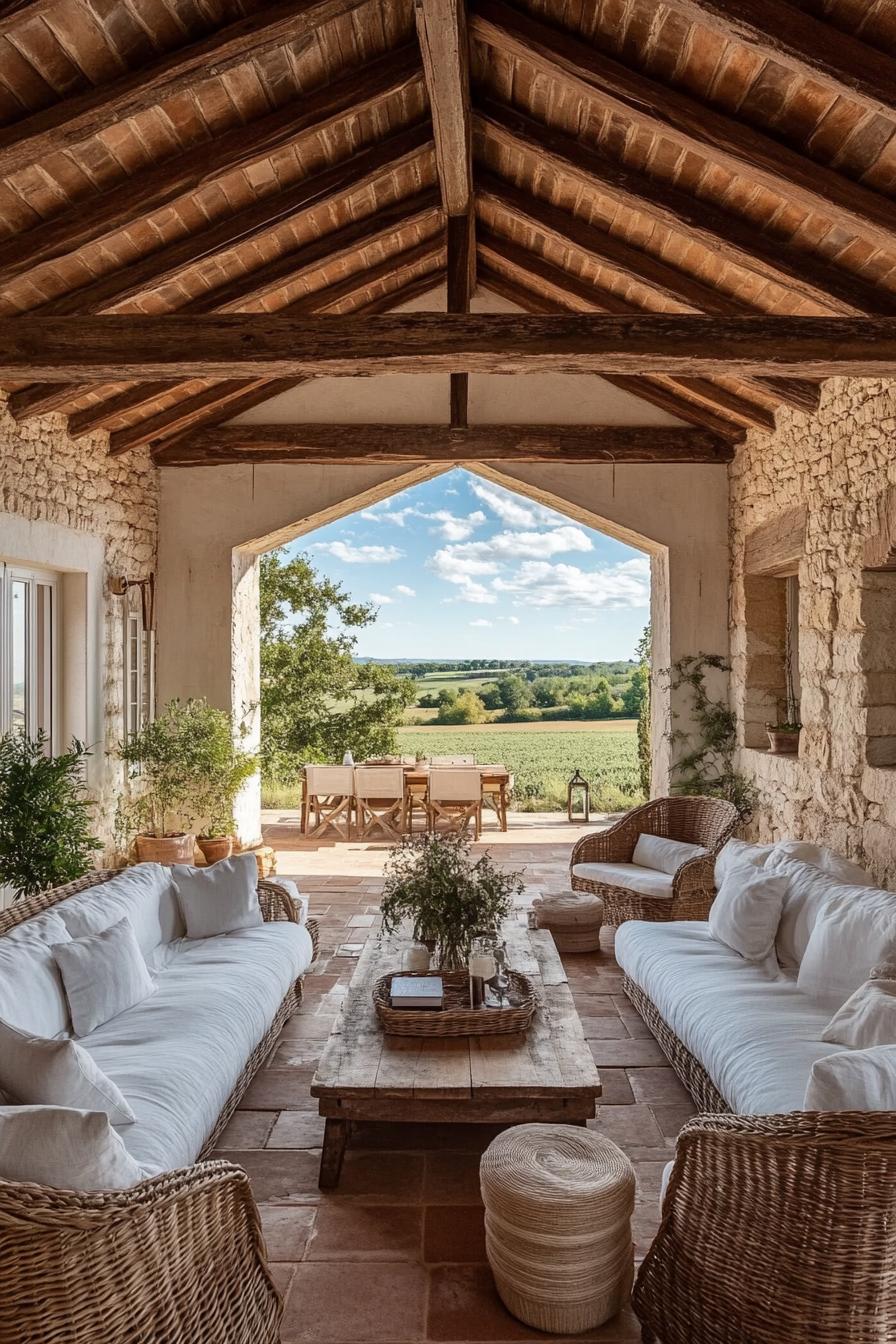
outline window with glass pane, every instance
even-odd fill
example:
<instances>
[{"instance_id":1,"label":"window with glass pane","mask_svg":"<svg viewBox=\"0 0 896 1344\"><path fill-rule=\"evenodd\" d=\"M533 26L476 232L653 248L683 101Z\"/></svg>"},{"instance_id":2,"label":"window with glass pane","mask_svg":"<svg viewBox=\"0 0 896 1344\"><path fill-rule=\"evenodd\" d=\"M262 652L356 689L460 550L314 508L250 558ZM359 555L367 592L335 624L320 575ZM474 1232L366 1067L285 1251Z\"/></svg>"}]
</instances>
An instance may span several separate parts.
<instances>
[{"instance_id":1,"label":"window with glass pane","mask_svg":"<svg viewBox=\"0 0 896 1344\"><path fill-rule=\"evenodd\" d=\"M54 575L40 571L30 571L0 561L0 731L17 731L32 737L45 734L47 754L57 750L55 715L57 664L57 590Z\"/></svg>"},{"instance_id":2,"label":"window with glass pane","mask_svg":"<svg viewBox=\"0 0 896 1344\"><path fill-rule=\"evenodd\" d=\"M10 726L13 730L28 734L32 732L31 716L29 712L29 666L30 660L29 583L15 577L10 583L10 637L11 719Z\"/></svg>"},{"instance_id":3,"label":"window with glass pane","mask_svg":"<svg viewBox=\"0 0 896 1344\"><path fill-rule=\"evenodd\" d=\"M141 612L125 611L125 656L124 663L125 691L125 734L129 739L154 717L154 682L153 678L154 658L153 632L144 630Z\"/></svg>"}]
</instances>

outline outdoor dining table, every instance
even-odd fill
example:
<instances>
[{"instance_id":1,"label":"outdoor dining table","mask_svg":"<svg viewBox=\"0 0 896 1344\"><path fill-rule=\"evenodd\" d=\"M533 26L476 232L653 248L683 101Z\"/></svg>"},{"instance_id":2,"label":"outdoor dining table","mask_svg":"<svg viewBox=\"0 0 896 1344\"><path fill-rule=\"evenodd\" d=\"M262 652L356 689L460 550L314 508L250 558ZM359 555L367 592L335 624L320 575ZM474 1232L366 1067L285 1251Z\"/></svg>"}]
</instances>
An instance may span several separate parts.
<instances>
[{"instance_id":1,"label":"outdoor dining table","mask_svg":"<svg viewBox=\"0 0 896 1344\"><path fill-rule=\"evenodd\" d=\"M501 831L506 832L510 793L513 785L513 775L506 767L498 764L487 764L460 768L478 769L481 777L483 797L488 799L496 814ZM406 763L402 763L406 784L411 799L424 797L431 766ZM379 759L362 762L366 765L396 765L400 762ZM453 768L438 766L434 768Z\"/></svg>"}]
</instances>

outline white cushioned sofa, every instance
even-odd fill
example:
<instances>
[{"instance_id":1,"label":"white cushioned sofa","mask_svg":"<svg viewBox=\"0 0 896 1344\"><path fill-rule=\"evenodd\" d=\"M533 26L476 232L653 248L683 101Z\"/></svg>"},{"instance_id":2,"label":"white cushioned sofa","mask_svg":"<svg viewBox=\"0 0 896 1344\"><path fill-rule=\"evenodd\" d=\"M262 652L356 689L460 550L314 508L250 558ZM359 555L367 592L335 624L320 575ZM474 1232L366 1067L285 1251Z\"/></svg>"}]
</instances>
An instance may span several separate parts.
<instances>
[{"instance_id":1,"label":"white cushioned sofa","mask_svg":"<svg viewBox=\"0 0 896 1344\"><path fill-rule=\"evenodd\" d=\"M0 1019L28 1035L58 1041L74 1035L65 988L52 952L127 919L152 980L152 992L77 1039L82 1066L97 1067L134 1114L132 1122L114 1125L136 1177L114 1182L123 1188L63 1189L16 1178L16 1153L0 1143L0 1243L4 1243L5 1286L0 1296L0 1340L162 1339L172 1341L276 1340L281 1306L265 1262L257 1215L244 1171L228 1162L199 1160L212 1149L253 1076L275 1046L283 1025L301 1002L302 979L315 955L317 930L290 889L273 878L259 883L250 926L208 937L188 937L170 868L143 863L120 873L100 872L0 912ZM116 1143L108 1115L90 1116L102 1141ZM17 1096L8 1096L2 1114L15 1122ZM30 1107L40 1121L58 1108ZM253 903L254 875L248 879L248 900ZM21 1160L37 1160L33 1148Z\"/></svg>"}]
</instances>

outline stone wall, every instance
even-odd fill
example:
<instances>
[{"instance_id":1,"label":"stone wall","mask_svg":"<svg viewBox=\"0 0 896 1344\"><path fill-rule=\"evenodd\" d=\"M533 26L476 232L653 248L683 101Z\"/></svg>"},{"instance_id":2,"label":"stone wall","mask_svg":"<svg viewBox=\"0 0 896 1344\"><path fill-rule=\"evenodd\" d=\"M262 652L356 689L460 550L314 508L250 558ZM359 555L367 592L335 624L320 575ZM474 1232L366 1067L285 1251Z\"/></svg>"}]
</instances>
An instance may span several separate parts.
<instances>
[{"instance_id":1,"label":"stone wall","mask_svg":"<svg viewBox=\"0 0 896 1344\"><path fill-rule=\"evenodd\" d=\"M84 646L74 650L75 637L66 639L63 654L63 695L70 709L63 717L63 732L77 729L94 749L88 780L97 799L96 828L104 843L111 846L114 811L122 780L122 768L111 753L123 733L123 600L108 593L108 579L113 576L142 577L155 571L158 523L158 477L146 450L137 450L114 460L107 455L107 435L98 432L75 441L67 435L64 416L48 415L16 423L7 411L7 398L0 393L0 557L70 572L72 581L84 580ZM63 615L68 589L63 589ZM72 696L73 682L79 690Z\"/></svg>"},{"instance_id":2,"label":"stone wall","mask_svg":"<svg viewBox=\"0 0 896 1344\"><path fill-rule=\"evenodd\" d=\"M867 865L881 882L896 883L896 769L868 763L887 758L886 734L896 732L896 603L892 575L868 570L887 553L886 537L896 483L896 385L893 381L832 379L823 385L819 412L813 416L782 410L774 436L752 433L737 455L730 474L732 696L740 727L740 767L756 784L760 795L751 830L762 840L792 835L824 842ZM745 718L750 742L748 678L763 654L761 632L748 630L745 546L758 527L805 505L805 536L799 568L799 646L802 736L798 758L778 756L744 745Z\"/></svg>"}]
</instances>

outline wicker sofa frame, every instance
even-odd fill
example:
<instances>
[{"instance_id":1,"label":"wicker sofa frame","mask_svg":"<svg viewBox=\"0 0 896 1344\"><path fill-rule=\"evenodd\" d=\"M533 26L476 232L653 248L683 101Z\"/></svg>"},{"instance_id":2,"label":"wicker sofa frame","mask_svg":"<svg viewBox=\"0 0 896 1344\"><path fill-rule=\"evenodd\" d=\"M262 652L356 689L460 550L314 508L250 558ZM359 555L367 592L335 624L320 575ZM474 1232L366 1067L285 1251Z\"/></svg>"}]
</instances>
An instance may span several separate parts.
<instances>
[{"instance_id":1,"label":"wicker sofa frame","mask_svg":"<svg viewBox=\"0 0 896 1344\"><path fill-rule=\"evenodd\" d=\"M724 799L696 796L657 798L632 810L607 830L585 836L574 845L570 865L570 879L573 890L585 891L600 897L604 903L604 923L616 927L628 920L663 922L671 920L706 920L715 895L714 860L719 851L732 835L739 821L737 809ZM681 865L673 876L671 897L651 897L629 889L573 875L573 867L585 863L629 863L642 833L700 845L708 851L707 855L691 859Z\"/></svg>"},{"instance_id":2,"label":"wicker sofa frame","mask_svg":"<svg viewBox=\"0 0 896 1344\"><path fill-rule=\"evenodd\" d=\"M0 1299L0 1344L132 1344L143 1340L182 1344L276 1344L283 1304L268 1268L259 1217L245 1171L227 1160L205 1161L256 1073L275 1047L283 1027L302 1002L301 979L285 997L267 1033L250 1056L195 1165L162 1174L125 1191L75 1192L0 1180L0 1255L4 1268ZM71 895L109 880L116 873L100 869L74 882L22 901L0 913L0 936ZM293 900L274 879L257 883L263 920L300 921ZM318 923L306 922L317 955Z\"/></svg>"},{"instance_id":3,"label":"wicker sofa frame","mask_svg":"<svg viewBox=\"0 0 896 1344\"><path fill-rule=\"evenodd\" d=\"M628 976L622 985L698 1106L707 1112L686 1123L679 1136L659 1230L638 1272L632 1301L647 1344L880 1344L892 1344L896 1322L896 1114L889 1112L796 1112L779 1115L734 1115L702 1066L663 1019L654 1004Z\"/></svg>"}]
</instances>

